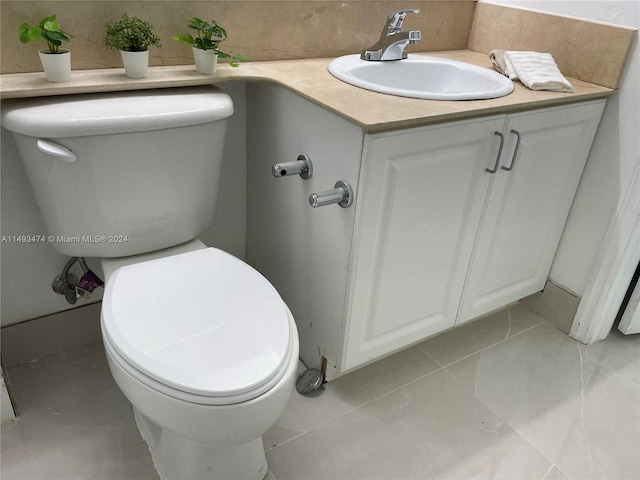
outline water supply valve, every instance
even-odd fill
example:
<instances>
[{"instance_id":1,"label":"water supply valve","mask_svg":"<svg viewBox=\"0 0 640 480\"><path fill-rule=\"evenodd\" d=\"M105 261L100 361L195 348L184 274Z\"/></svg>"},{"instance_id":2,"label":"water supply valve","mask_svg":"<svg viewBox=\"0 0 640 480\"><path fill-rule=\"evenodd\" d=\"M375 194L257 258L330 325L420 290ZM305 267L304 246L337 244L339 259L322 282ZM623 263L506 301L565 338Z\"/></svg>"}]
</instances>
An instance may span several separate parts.
<instances>
[{"instance_id":1,"label":"water supply valve","mask_svg":"<svg viewBox=\"0 0 640 480\"><path fill-rule=\"evenodd\" d=\"M70 272L70 268L78 261L78 257L72 257L65 265L61 274L55 277L52 283L52 288L54 292L60 295L64 295L67 302L72 305L76 303L77 299L76 290L75 288L78 282L78 279L76 275Z\"/></svg>"},{"instance_id":2,"label":"water supply valve","mask_svg":"<svg viewBox=\"0 0 640 480\"><path fill-rule=\"evenodd\" d=\"M83 257L72 257L65 265L61 274L56 277L52 283L52 288L57 294L64 295L67 302L72 305L76 303L79 298L88 299L90 295L96 288L104 286L104 282L92 271L88 267ZM79 263L83 271L83 275L79 281L77 276L69 271L75 263Z\"/></svg>"},{"instance_id":3,"label":"water supply valve","mask_svg":"<svg viewBox=\"0 0 640 480\"><path fill-rule=\"evenodd\" d=\"M348 182L344 180L340 180L334 185L334 189L316 193L312 193L309 198L310 205L315 208L328 205L335 204L343 208L347 208L352 205L354 196L352 188Z\"/></svg>"},{"instance_id":4,"label":"water supply valve","mask_svg":"<svg viewBox=\"0 0 640 480\"><path fill-rule=\"evenodd\" d=\"M296 161L276 164L272 166L272 173L274 177L278 178L286 176L299 175L301 178L306 180L312 177L313 170L311 160L306 154L302 154L298 156Z\"/></svg>"}]
</instances>

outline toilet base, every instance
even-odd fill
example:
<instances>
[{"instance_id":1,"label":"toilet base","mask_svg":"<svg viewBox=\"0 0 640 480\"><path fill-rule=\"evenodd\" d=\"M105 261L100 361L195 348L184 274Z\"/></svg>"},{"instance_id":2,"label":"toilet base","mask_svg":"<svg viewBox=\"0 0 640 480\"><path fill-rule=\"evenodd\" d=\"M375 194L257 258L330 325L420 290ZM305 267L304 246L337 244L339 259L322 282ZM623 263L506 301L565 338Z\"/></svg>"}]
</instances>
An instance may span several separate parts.
<instances>
[{"instance_id":1,"label":"toilet base","mask_svg":"<svg viewBox=\"0 0 640 480\"><path fill-rule=\"evenodd\" d=\"M245 444L221 447L183 438L159 426L144 416L138 409L134 407L134 416L141 434L148 445L154 464L158 473L163 480L188 480L262 480L268 472L267 462L261 437Z\"/></svg>"}]
</instances>

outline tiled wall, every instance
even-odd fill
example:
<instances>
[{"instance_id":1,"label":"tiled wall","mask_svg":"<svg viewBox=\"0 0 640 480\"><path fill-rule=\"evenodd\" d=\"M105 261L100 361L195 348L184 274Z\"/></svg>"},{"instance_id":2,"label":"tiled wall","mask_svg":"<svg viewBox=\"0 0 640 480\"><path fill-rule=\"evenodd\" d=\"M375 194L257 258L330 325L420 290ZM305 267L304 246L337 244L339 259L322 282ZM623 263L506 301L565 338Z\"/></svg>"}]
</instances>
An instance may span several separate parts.
<instances>
[{"instance_id":1,"label":"tiled wall","mask_svg":"<svg viewBox=\"0 0 640 480\"><path fill-rule=\"evenodd\" d=\"M416 8L421 10L420 15L407 15L405 28L422 30L422 40L414 49L418 51L434 51L464 49L467 45L476 4L475 0L422 1L324 0L263 0L259 1L229 0L195 1L190 0L68 1L28 1L2 0L1 73L42 71L35 49L45 47L44 42L22 45L17 38L18 26L24 22L35 23L45 16L56 13L63 29L74 36L71 42L65 45L72 50L72 69L121 67L120 53L107 50L102 44L105 20L118 18L125 12L150 21L163 42L162 48L150 50L150 62L151 66L187 64L193 63L192 54L189 48L178 44L171 39L172 35L187 32L187 20L195 16L205 19L215 19L229 31L229 40L225 42L223 50L247 55L252 61L305 58L333 57L357 52L376 41L388 15L395 10L402 8Z\"/></svg>"},{"instance_id":2,"label":"tiled wall","mask_svg":"<svg viewBox=\"0 0 640 480\"><path fill-rule=\"evenodd\" d=\"M627 58L632 47L636 33L634 29L588 21L579 19L481 2L477 6L469 41L469 49L483 53L488 53L493 49L516 50L531 50L551 53L564 75L611 88L618 88Z\"/></svg>"}]
</instances>

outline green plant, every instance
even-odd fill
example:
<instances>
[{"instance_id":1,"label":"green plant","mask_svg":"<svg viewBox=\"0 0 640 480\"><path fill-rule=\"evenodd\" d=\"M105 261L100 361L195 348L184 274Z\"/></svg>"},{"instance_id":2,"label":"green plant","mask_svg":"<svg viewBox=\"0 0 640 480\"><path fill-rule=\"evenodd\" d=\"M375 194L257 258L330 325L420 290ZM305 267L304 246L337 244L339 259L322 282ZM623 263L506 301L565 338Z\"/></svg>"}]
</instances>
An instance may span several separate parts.
<instances>
[{"instance_id":1,"label":"green plant","mask_svg":"<svg viewBox=\"0 0 640 480\"><path fill-rule=\"evenodd\" d=\"M51 53L59 53L59 47L63 41L70 41L69 34L61 30L59 24L55 22L56 16L55 14L41 20L38 25L30 26L27 22L20 25L18 33L20 41L24 44L42 38L45 40Z\"/></svg>"},{"instance_id":2,"label":"green plant","mask_svg":"<svg viewBox=\"0 0 640 480\"><path fill-rule=\"evenodd\" d=\"M103 41L105 46L110 49L134 52L146 51L150 46L161 47L160 39L154 34L152 25L148 22L134 16L129 16L125 13L120 20L114 21L107 21L105 24L106 32Z\"/></svg>"},{"instance_id":3,"label":"green plant","mask_svg":"<svg viewBox=\"0 0 640 480\"><path fill-rule=\"evenodd\" d=\"M241 54L232 55L219 50L218 45L223 41L227 39L227 31L214 20L207 22L197 18L192 18L187 26L197 31L197 35L195 38L190 34L176 35L172 37L177 42L189 45L202 50L212 50L217 54L220 59L229 59L229 65L233 67L238 67L238 62L246 61L249 59Z\"/></svg>"}]
</instances>

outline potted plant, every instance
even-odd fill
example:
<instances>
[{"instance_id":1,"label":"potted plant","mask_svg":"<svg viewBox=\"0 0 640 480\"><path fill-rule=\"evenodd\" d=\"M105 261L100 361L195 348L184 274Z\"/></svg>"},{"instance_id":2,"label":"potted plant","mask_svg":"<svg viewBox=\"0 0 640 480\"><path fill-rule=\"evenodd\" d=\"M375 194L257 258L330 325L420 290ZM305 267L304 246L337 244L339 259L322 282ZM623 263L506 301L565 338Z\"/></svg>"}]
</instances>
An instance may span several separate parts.
<instances>
[{"instance_id":1,"label":"potted plant","mask_svg":"<svg viewBox=\"0 0 640 480\"><path fill-rule=\"evenodd\" d=\"M32 26L27 23L20 25L18 33L20 41L24 44L41 38L45 40L49 49L42 49L38 51L47 81L52 82L65 82L70 80L71 65L70 58L70 51L65 49L59 49L63 41L69 41L69 34L61 30L59 25L56 21L56 14L41 19L38 25Z\"/></svg>"},{"instance_id":2,"label":"potted plant","mask_svg":"<svg viewBox=\"0 0 640 480\"><path fill-rule=\"evenodd\" d=\"M207 22L197 18L192 18L189 22L188 27L196 30L198 36L194 37L190 34L176 35L171 37L178 42L192 46L197 72L203 74L214 74L218 58L229 60L229 65L233 67L238 67L238 62L247 61L248 58L240 54L232 55L219 50L218 45L227 38L227 31L214 20Z\"/></svg>"},{"instance_id":3,"label":"potted plant","mask_svg":"<svg viewBox=\"0 0 640 480\"><path fill-rule=\"evenodd\" d=\"M105 25L106 31L103 41L106 47L111 49L120 50L126 75L131 78L146 78L148 69L148 48L153 46L160 47L161 43L159 38L154 34L152 25L148 22L134 16L129 16L125 13L120 20L114 21L107 21Z\"/></svg>"}]
</instances>

